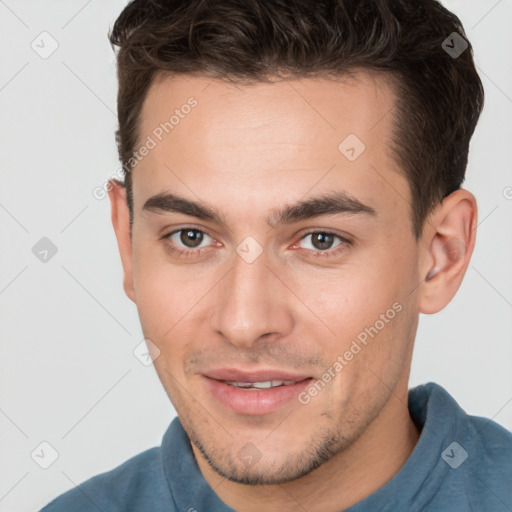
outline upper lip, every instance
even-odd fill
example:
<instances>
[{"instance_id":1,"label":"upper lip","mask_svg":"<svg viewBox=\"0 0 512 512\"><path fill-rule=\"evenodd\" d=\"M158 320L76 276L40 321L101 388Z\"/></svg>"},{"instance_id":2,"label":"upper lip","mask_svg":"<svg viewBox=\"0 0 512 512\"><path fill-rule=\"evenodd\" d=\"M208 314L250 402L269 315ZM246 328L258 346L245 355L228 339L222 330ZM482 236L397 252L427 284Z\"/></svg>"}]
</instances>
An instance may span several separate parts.
<instances>
[{"instance_id":1,"label":"upper lip","mask_svg":"<svg viewBox=\"0 0 512 512\"><path fill-rule=\"evenodd\" d=\"M306 375L288 372L283 370L269 369L264 369L249 371L243 371L239 369L231 368L225 368L223 369L216 369L207 371L203 375L209 378L222 381L241 382L256 382L279 381L301 381L312 377L310 375Z\"/></svg>"}]
</instances>

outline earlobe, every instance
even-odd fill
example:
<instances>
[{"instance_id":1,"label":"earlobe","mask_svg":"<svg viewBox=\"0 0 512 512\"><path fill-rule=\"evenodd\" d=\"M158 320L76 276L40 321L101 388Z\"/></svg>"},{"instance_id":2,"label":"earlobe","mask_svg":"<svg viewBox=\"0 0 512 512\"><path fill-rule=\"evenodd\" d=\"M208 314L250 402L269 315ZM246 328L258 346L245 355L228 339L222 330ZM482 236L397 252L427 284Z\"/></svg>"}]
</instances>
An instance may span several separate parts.
<instances>
[{"instance_id":1,"label":"earlobe","mask_svg":"<svg viewBox=\"0 0 512 512\"><path fill-rule=\"evenodd\" d=\"M129 210L126 198L126 188L121 182L115 179L111 179L108 183L108 193L111 206L111 217L113 226L118 244L124 274L123 283L123 287L127 296L135 303L135 297L133 281L132 258L132 241L130 231L130 227Z\"/></svg>"},{"instance_id":2,"label":"earlobe","mask_svg":"<svg viewBox=\"0 0 512 512\"><path fill-rule=\"evenodd\" d=\"M469 264L473 251L476 239L477 213L476 199L468 190L460 189L451 194L443 200L442 204L437 207L429 222L431 229L425 231L428 239L424 240L427 253L423 259L429 262L429 267L421 271L424 278L420 288L419 311L425 314L433 314L443 309L452 299L459 288Z\"/></svg>"}]
</instances>

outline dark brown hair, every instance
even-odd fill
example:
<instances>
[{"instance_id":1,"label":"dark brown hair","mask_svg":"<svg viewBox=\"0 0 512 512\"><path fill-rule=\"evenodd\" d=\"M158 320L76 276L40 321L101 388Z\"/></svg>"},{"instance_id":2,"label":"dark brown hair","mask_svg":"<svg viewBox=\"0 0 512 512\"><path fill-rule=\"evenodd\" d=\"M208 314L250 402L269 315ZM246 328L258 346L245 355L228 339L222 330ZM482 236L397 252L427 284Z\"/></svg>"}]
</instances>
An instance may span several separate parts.
<instances>
[{"instance_id":1,"label":"dark brown hair","mask_svg":"<svg viewBox=\"0 0 512 512\"><path fill-rule=\"evenodd\" d=\"M133 195L129 162L138 141L139 120L142 104L157 73L188 73L243 83L268 80L269 76L286 77L343 76L359 69L381 72L383 77L391 78L397 98L393 127L393 153L410 185L412 200L410 215L416 240L421 234L425 220L434 207L448 195L460 187L464 179L470 140L483 107L484 91L473 61L472 49L459 18L434 0L132 0L117 18L109 37L111 44L120 47L117 56L119 89L117 98L119 128L116 134L120 158L123 165L131 223L133 219ZM447 52L445 40L449 41L447 49L467 44L467 49L457 56Z\"/></svg>"}]
</instances>

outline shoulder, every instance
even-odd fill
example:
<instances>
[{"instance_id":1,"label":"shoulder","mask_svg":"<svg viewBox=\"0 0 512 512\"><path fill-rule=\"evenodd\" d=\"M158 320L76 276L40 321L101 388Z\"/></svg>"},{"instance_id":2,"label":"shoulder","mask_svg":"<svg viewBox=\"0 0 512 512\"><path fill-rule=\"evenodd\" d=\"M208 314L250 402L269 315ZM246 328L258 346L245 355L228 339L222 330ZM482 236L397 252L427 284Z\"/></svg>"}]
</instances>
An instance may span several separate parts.
<instances>
[{"instance_id":1,"label":"shoulder","mask_svg":"<svg viewBox=\"0 0 512 512\"><path fill-rule=\"evenodd\" d=\"M512 491L512 433L492 420L487 418L475 416L468 416L469 422L468 436L473 442L470 444L477 450L473 455L478 461L483 475L487 476L489 480L505 483ZM468 459L472 454L468 453Z\"/></svg>"},{"instance_id":2,"label":"shoulder","mask_svg":"<svg viewBox=\"0 0 512 512\"><path fill-rule=\"evenodd\" d=\"M109 512L118 512L132 510L159 510L158 503L162 504L162 510L170 510L169 505L173 502L164 472L160 447L153 447L131 458L116 468L93 477L61 495L45 506L40 512L68 512L72 510L76 512L85 512L101 510L109 510Z\"/></svg>"},{"instance_id":3,"label":"shoulder","mask_svg":"<svg viewBox=\"0 0 512 512\"><path fill-rule=\"evenodd\" d=\"M410 390L409 405L411 414L416 421L423 424L428 445L422 444L428 448L422 454L428 458L430 453L431 466L424 496L425 503L421 510L487 510L495 512L512 511L512 433L491 419L467 414L447 391L438 384L429 383Z\"/></svg>"},{"instance_id":4,"label":"shoulder","mask_svg":"<svg viewBox=\"0 0 512 512\"><path fill-rule=\"evenodd\" d=\"M476 416L468 416L468 427L465 436L461 436L459 445L455 445L449 453L452 462L447 481L452 484L452 493L459 496L459 500L467 505L469 510L479 510L506 511L512 510L512 433L490 419Z\"/></svg>"}]
</instances>

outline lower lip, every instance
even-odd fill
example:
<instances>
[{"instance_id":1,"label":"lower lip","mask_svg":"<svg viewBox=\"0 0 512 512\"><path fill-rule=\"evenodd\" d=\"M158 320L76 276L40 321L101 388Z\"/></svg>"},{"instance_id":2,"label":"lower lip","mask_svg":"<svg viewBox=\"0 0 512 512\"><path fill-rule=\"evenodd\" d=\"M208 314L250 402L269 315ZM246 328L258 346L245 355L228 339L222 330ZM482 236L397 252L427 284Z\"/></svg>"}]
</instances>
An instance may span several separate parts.
<instances>
[{"instance_id":1,"label":"lower lip","mask_svg":"<svg viewBox=\"0 0 512 512\"><path fill-rule=\"evenodd\" d=\"M204 377L206 385L209 390L215 397L219 401L228 408L240 414L257 415L272 413L294 399L298 401L298 395L302 391L311 383L311 378L289 385L285 385L272 388L260 389L247 389L239 388L229 385L222 381Z\"/></svg>"}]
</instances>

